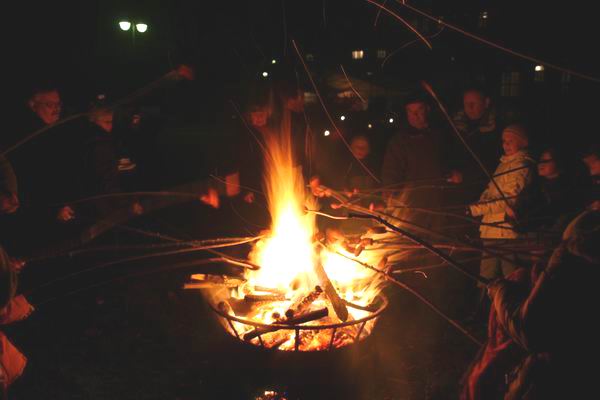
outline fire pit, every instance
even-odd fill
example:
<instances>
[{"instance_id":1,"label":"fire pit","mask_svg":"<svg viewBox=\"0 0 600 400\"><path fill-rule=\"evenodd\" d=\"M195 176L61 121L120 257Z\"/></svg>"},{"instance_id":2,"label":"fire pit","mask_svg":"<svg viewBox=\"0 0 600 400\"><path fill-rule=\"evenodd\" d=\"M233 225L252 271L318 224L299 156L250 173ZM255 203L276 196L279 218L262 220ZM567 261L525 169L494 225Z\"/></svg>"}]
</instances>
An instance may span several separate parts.
<instances>
[{"instance_id":1,"label":"fire pit","mask_svg":"<svg viewBox=\"0 0 600 400\"><path fill-rule=\"evenodd\" d=\"M216 308L211 303L211 308L221 319L223 324L228 326L228 331L237 338L261 347L271 349L299 351L311 351L330 350L358 342L367 337L374 328L377 318L384 312L388 305L387 298L381 294L377 298L377 306L371 309L361 308L368 314L362 318L345 322L318 324L318 319L325 319L329 322L327 307L311 312L305 313L297 317L292 317L281 323L266 324L238 317L231 314L231 310L226 303L220 302Z\"/></svg>"},{"instance_id":2,"label":"fire pit","mask_svg":"<svg viewBox=\"0 0 600 400\"><path fill-rule=\"evenodd\" d=\"M302 175L293 160L290 136L288 133L265 135L265 193L272 219L271 229L263 234L249 253L247 262L239 259L235 262L244 267L242 276L223 276L192 275L193 282L186 286L191 289L201 289L226 330L241 341L263 348L299 352L331 350L359 342L370 335L379 316L387 307L387 299L380 293L386 281L373 271L365 268L360 263L383 266L387 259L383 251L368 247L373 244L373 239L367 236L347 238L342 235L324 235L317 230L315 213L305 211L319 209L316 200L305 193Z\"/></svg>"}]
</instances>

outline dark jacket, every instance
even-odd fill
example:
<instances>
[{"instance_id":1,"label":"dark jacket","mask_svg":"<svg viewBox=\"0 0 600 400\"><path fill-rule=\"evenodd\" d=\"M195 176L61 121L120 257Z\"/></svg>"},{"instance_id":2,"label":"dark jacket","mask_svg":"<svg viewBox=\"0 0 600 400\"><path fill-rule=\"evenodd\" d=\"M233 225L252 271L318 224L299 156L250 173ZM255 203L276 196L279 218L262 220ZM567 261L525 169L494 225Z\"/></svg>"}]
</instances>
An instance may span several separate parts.
<instances>
[{"instance_id":1,"label":"dark jacket","mask_svg":"<svg viewBox=\"0 0 600 400\"><path fill-rule=\"evenodd\" d=\"M579 183L571 177L562 175L557 178L551 180L540 177L526 190L521 201L517 203L515 211L518 215L518 223L515 228L521 231L528 231L539 230L556 232L560 234L577 213L583 211L585 199Z\"/></svg>"},{"instance_id":2,"label":"dark jacket","mask_svg":"<svg viewBox=\"0 0 600 400\"><path fill-rule=\"evenodd\" d=\"M481 119L474 121L469 119L463 111L459 111L453 118L455 125L468 145L479 158L488 172L493 172L502 153L501 138L501 124L494 109L485 112ZM463 182L456 196L456 203L465 204L475 201L489 179L459 138L454 135L449 150L449 168L460 171L463 175Z\"/></svg>"},{"instance_id":3,"label":"dark jacket","mask_svg":"<svg viewBox=\"0 0 600 400\"><path fill-rule=\"evenodd\" d=\"M440 206L441 196L439 191L425 186L438 185L444 182L444 177L447 172L445 153L446 139L439 130L429 128L424 130L418 130L410 126L405 126L401 131L391 138L387 146L383 163L381 176L384 187L396 189L406 189L411 190L406 200L407 204L422 207L436 207Z\"/></svg>"}]
</instances>

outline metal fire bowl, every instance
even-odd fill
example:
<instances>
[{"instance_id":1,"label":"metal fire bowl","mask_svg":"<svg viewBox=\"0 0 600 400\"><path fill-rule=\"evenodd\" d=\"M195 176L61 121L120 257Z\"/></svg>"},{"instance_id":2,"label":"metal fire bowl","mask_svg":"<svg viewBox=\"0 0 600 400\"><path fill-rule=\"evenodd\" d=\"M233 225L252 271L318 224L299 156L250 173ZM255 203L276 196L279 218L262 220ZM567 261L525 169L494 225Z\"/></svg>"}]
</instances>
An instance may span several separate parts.
<instances>
[{"instance_id":1,"label":"metal fire bowl","mask_svg":"<svg viewBox=\"0 0 600 400\"><path fill-rule=\"evenodd\" d=\"M380 293L375 299L379 304L378 308L369 315L360 319L335 324L321 325L299 325L277 324L266 324L234 316L220 310L209 302L210 309L226 321L238 339L243 342L254 345L254 343L244 340L239 333L232 322L233 321L256 328L276 328L279 330L295 330L295 344L294 351L299 351L300 339L300 331L307 330L313 331L318 330L331 330L331 339L328 348L324 351L329 351L334 349L333 344L337 330L346 327L356 325L360 325L358 332L353 339L353 344L358 342L366 324L370 321L378 318L386 309L388 305L388 300L385 295ZM264 345L261 335L258 335L259 347L271 350Z\"/></svg>"}]
</instances>

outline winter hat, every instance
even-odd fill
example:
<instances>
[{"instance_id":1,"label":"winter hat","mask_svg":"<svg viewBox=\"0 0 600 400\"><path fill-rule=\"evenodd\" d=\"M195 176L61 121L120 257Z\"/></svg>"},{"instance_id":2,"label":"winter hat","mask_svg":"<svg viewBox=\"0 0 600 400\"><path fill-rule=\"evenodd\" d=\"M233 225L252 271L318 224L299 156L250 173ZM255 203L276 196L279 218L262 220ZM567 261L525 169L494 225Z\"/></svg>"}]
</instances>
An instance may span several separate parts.
<instances>
[{"instance_id":1,"label":"winter hat","mask_svg":"<svg viewBox=\"0 0 600 400\"><path fill-rule=\"evenodd\" d=\"M503 134L510 135L518 140L522 147L527 147L529 140L528 135L526 129L522 125L516 124L512 124L503 129Z\"/></svg>"}]
</instances>

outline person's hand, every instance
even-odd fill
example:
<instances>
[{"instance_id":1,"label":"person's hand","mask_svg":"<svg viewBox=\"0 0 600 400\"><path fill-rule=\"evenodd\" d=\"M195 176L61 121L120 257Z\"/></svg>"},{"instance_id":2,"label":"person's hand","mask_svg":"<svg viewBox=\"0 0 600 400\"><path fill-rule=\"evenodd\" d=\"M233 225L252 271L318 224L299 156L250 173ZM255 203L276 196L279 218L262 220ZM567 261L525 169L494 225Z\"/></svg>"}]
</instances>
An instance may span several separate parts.
<instances>
[{"instance_id":1,"label":"person's hand","mask_svg":"<svg viewBox=\"0 0 600 400\"><path fill-rule=\"evenodd\" d=\"M321 184L320 178L317 176L315 176L310 179L309 183L311 191L314 196L319 198L326 197L328 193L327 194L327 190L322 187Z\"/></svg>"},{"instance_id":2,"label":"person's hand","mask_svg":"<svg viewBox=\"0 0 600 400\"><path fill-rule=\"evenodd\" d=\"M512 220L517 220L516 212L511 207L507 206L506 213Z\"/></svg>"},{"instance_id":3,"label":"person's hand","mask_svg":"<svg viewBox=\"0 0 600 400\"><path fill-rule=\"evenodd\" d=\"M461 184L463 181L463 176L462 172L456 170L452 170L447 178L447 182L449 182L455 184Z\"/></svg>"},{"instance_id":4,"label":"person's hand","mask_svg":"<svg viewBox=\"0 0 600 400\"><path fill-rule=\"evenodd\" d=\"M383 212L385 209L386 208L385 203L379 202L371 202L369 205L369 210L372 211L378 211Z\"/></svg>"},{"instance_id":5,"label":"person's hand","mask_svg":"<svg viewBox=\"0 0 600 400\"><path fill-rule=\"evenodd\" d=\"M9 256L9 261L12 268L17 272L21 272L21 271L24 267L26 263L24 260L16 258L10 257Z\"/></svg>"},{"instance_id":6,"label":"person's hand","mask_svg":"<svg viewBox=\"0 0 600 400\"><path fill-rule=\"evenodd\" d=\"M250 204L254 203L255 199L255 194L252 192L248 192L244 195L243 199L246 203Z\"/></svg>"},{"instance_id":7,"label":"person's hand","mask_svg":"<svg viewBox=\"0 0 600 400\"><path fill-rule=\"evenodd\" d=\"M64 223L73 220L75 217L75 211L69 206L65 206L59 210L56 217L59 222L63 222Z\"/></svg>"},{"instance_id":8,"label":"person's hand","mask_svg":"<svg viewBox=\"0 0 600 400\"><path fill-rule=\"evenodd\" d=\"M229 197L237 196L240 192L240 176L238 172L236 172L225 176L225 187L226 195Z\"/></svg>"},{"instance_id":9,"label":"person's hand","mask_svg":"<svg viewBox=\"0 0 600 400\"><path fill-rule=\"evenodd\" d=\"M142 207L141 203L136 201L136 202L133 203L131 207L131 211L134 215L138 216L143 214L144 210L143 205Z\"/></svg>"},{"instance_id":10,"label":"person's hand","mask_svg":"<svg viewBox=\"0 0 600 400\"><path fill-rule=\"evenodd\" d=\"M0 214L11 214L17 211L19 207L20 203L18 198L15 193L10 195L4 195L0 196Z\"/></svg>"},{"instance_id":11,"label":"person's hand","mask_svg":"<svg viewBox=\"0 0 600 400\"><path fill-rule=\"evenodd\" d=\"M220 205L219 197L218 192L213 188L209 188L207 194L200 196L200 201L216 209L218 209Z\"/></svg>"},{"instance_id":12,"label":"person's hand","mask_svg":"<svg viewBox=\"0 0 600 400\"><path fill-rule=\"evenodd\" d=\"M195 79L195 72L191 66L184 64L183 64L179 66L175 69L177 76L180 79L193 80Z\"/></svg>"},{"instance_id":13,"label":"person's hand","mask_svg":"<svg viewBox=\"0 0 600 400\"><path fill-rule=\"evenodd\" d=\"M496 295L504 283L506 281L502 278L497 278L492 280L486 285L487 293L490 299L493 301Z\"/></svg>"}]
</instances>

